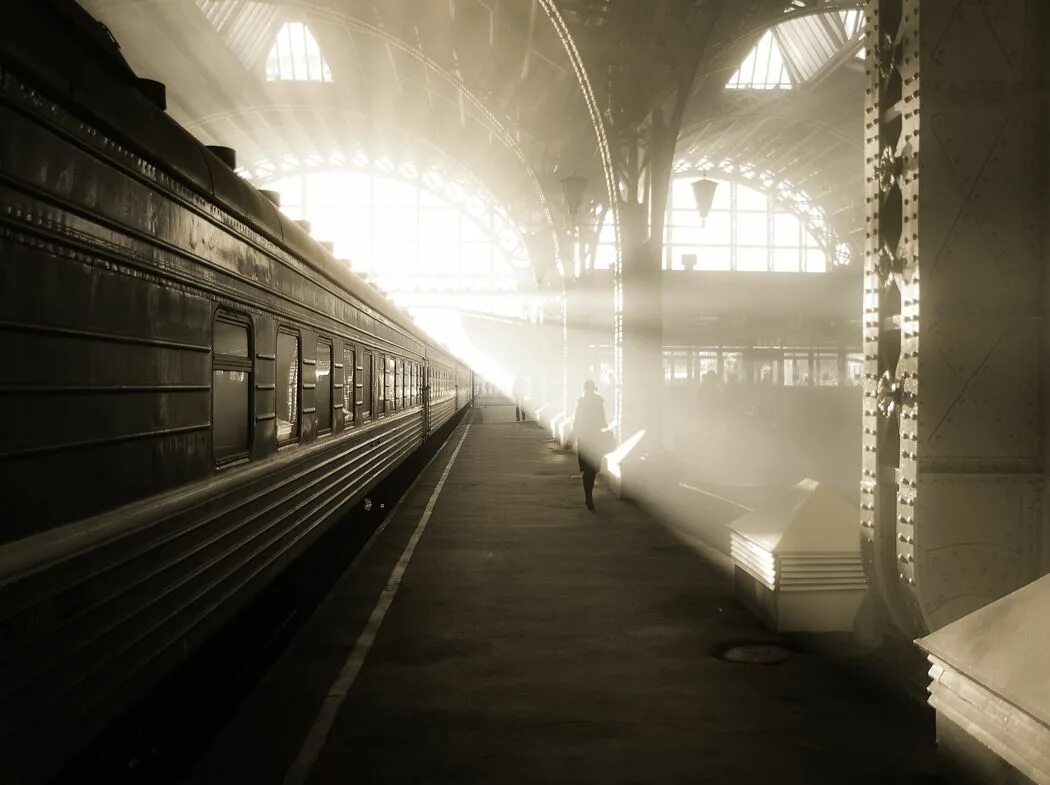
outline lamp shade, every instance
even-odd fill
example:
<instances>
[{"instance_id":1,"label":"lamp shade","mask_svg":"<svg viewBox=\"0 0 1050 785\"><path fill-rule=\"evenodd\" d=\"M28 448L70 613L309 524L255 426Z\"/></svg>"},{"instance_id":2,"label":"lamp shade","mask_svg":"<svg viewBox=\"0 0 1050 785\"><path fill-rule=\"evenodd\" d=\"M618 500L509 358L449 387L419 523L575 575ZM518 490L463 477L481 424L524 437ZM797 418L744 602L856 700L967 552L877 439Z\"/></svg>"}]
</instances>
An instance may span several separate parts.
<instances>
[{"instance_id":1,"label":"lamp shade","mask_svg":"<svg viewBox=\"0 0 1050 785\"><path fill-rule=\"evenodd\" d=\"M588 179L574 174L564 178L560 181L563 189L563 196L568 213L571 219L575 220L579 213L582 203Z\"/></svg>"},{"instance_id":2,"label":"lamp shade","mask_svg":"<svg viewBox=\"0 0 1050 785\"><path fill-rule=\"evenodd\" d=\"M718 183L715 181L707 179L700 179L691 184L698 213L701 219L706 219L709 215Z\"/></svg>"}]
</instances>

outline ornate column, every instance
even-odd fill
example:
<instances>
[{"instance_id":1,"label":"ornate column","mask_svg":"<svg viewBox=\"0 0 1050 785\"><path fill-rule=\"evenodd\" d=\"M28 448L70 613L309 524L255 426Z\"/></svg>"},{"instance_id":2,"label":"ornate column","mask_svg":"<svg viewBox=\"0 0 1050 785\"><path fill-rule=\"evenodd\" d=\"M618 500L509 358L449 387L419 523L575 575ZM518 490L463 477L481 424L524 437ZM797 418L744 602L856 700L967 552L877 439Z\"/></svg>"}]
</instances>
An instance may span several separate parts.
<instances>
[{"instance_id":1,"label":"ornate column","mask_svg":"<svg viewBox=\"0 0 1050 785\"><path fill-rule=\"evenodd\" d=\"M1046 533L1042 509L1045 463L1046 384L1043 376L1047 195L1045 31L1049 15L1042 0L920 2L916 0L869 0L866 6L868 66L866 114L867 226L864 308L865 383L861 534L868 577L896 627L909 638L936 629L1033 580L1039 572L1040 537Z\"/></svg>"},{"instance_id":2,"label":"ornate column","mask_svg":"<svg viewBox=\"0 0 1050 785\"><path fill-rule=\"evenodd\" d=\"M618 303L621 317L622 381L621 438L628 438L641 430L645 431L645 448L649 453L663 448L663 327L662 260L665 218L673 159L685 90L680 90L674 101L675 106L668 120L661 109L652 110L640 135L645 145L635 143L624 155L624 184L619 210L623 262L619 281L622 300Z\"/></svg>"},{"instance_id":3,"label":"ornate column","mask_svg":"<svg viewBox=\"0 0 1050 785\"><path fill-rule=\"evenodd\" d=\"M662 339L662 302L659 247L655 252L650 238L646 204L634 203L621 203L621 240L623 251L622 292L622 407L620 429L621 438L627 438L644 429L647 444L659 444L661 427L662 370L661 365Z\"/></svg>"}]
</instances>

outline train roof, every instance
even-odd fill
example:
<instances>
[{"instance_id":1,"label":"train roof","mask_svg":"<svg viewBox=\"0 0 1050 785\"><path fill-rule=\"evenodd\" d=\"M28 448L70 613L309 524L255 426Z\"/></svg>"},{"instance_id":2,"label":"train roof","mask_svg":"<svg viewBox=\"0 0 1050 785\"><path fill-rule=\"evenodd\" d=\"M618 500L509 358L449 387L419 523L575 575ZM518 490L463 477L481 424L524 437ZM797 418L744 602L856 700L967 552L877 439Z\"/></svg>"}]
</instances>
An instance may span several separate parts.
<instances>
[{"instance_id":1,"label":"train roof","mask_svg":"<svg viewBox=\"0 0 1050 785\"><path fill-rule=\"evenodd\" d=\"M5 0L4 12L8 23L0 28L0 62L4 68L31 83L35 89L76 109L77 113L119 139L120 143L238 218L352 296L372 312L429 346L449 353L415 325L410 316L351 270L226 164L195 137L162 110L162 92L157 83L138 77L122 56L119 44L104 26L72 0Z\"/></svg>"}]
</instances>

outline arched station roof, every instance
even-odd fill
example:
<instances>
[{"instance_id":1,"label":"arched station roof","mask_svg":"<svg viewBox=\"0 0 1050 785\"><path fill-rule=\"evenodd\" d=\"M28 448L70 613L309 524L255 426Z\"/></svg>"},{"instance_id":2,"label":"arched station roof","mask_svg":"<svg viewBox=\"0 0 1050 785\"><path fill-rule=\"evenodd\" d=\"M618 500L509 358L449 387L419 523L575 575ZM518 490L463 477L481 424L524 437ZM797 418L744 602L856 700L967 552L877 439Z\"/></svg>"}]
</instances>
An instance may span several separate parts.
<instances>
[{"instance_id":1,"label":"arched station roof","mask_svg":"<svg viewBox=\"0 0 1050 785\"><path fill-rule=\"evenodd\" d=\"M845 60L793 91L726 90L726 82L767 30L785 21L829 14L858 4L822 0L428 0L80 0L85 7L108 26L137 73L167 83L170 113L207 143L234 146L244 167L290 155L303 159L367 149L373 156L403 157L425 168L428 158L459 161L499 200L527 234L565 228L560 180L573 171L589 179L588 199L607 202L610 169L629 119L665 102L679 84L689 84L678 155L731 160L780 174L819 203L844 235L855 228L860 207L862 62ZM299 80L273 79L279 64L274 45L289 23L304 28L321 55L310 74L324 76Z\"/></svg>"}]
</instances>

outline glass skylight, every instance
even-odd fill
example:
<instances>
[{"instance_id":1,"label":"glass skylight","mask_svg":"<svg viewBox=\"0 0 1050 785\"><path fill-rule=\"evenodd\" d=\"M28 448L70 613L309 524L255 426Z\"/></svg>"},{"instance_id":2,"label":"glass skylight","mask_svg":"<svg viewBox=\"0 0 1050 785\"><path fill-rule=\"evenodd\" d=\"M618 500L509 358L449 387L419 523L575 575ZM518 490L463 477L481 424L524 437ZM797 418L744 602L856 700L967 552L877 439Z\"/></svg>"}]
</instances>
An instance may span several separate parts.
<instances>
[{"instance_id":1,"label":"glass skylight","mask_svg":"<svg viewBox=\"0 0 1050 785\"><path fill-rule=\"evenodd\" d=\"M726 84L727 89L773 90L797 87L819 76L846 51L852 52L861 47L864 19L861 10L854 9L804 15L788 19L767 30Z\"/></svg>"},{"instance_id":2,"label":"glass skylight","mask_svg":"<svg viewBox=\"0 0 1050 785\"><path fill-rule=\"evenodd\" d=\"M301 22L288 22L281 27L267 57L266 66L266 81L298 81L333 82L333 77L328 64L322 54L318 42L307 26Z\"/></svg>"},{"instance_id":3,"label":"glass skylight","mask_svg":"<svg viewBox=\"0 0 1050 785\"><path fill-rule=\"evenodd\" d=\"M196 0L197 7L214 29L223 39L230 50L247 69L253 70L258 66L272 39L273 32L283 11L280 6L263 2L235 0Z\"/></svg>"},{"instance_id":4,"label":"glass skylight","mask_svg":"<svg viewBox=\"0 0 1050 785\"><path fill-rule=\"evenodd\" d=\"M783 56L772 30L768 30L753 49L748 54L743 62L725 86L729 89L791 89L793 85L786 68Z\"/></svg>"}]
</instances>

